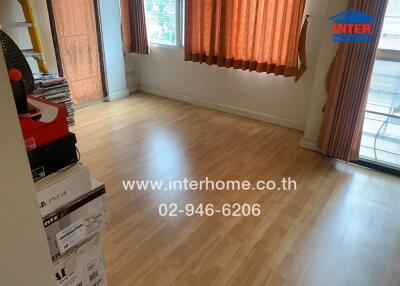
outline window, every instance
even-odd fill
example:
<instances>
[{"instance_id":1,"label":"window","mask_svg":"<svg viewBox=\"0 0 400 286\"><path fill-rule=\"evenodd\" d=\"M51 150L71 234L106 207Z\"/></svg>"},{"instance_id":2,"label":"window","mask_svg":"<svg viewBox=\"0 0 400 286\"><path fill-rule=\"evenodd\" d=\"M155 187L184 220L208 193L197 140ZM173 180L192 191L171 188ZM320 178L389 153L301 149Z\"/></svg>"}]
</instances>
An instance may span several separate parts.
<instances>
[{"instance_id":1,"label":"window","mask_svg":"<svg viewBox=\"0 0 400 286\"><path fill-rule=\"evenodd\" d=\"M365 116L362 140L360 150L360 157L365 160L389 166L400 169L400 0L389 0L388 6L386 12L380 40L370 86Z\"/></svg>"},{"instance_id":2,"label":"window","mask_svg":"<svg viewBox=\"0 0 400 286\"><path fill-rule=\"evenodd\" d=\"M183 8L183 0L145 0L145 4L146 18L148 38L150 43L172 46L182 46Z\"/></svg>"},{"instance_id":3,"label":"window","mask_svg":"<svg viewBox=\"0 0 400 286\"><path fill-rule=\"evenodd\" d=\"M400 50L400 45L399 47L400 41L400 0L389 0L387 10L384 19L384 23L382 29L379 45L378 47L380 51L385 50L396 50L396 51Z\"/></svg>"}]
</instances>

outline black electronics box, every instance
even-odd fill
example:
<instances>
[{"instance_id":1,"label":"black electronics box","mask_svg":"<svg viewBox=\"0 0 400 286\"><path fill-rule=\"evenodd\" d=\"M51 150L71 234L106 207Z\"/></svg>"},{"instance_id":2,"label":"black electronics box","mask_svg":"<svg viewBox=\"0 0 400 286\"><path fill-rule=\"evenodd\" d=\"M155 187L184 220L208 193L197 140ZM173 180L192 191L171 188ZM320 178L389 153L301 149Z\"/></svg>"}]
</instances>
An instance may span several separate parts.
<instances>
[{"instance_id":1,"label":"black electronics box","mask_svg":"<svg viewBox=\"0 0 400 286\"><path fill-rule=\"evenodd\" d=\"M47 145L28 151L27 151L34 181L36 181L44 177L62 169L79 161L75 145L77 142L75 134L71 133L70 134L58 140L52 142Z\"/></svg>"}]
</instances>

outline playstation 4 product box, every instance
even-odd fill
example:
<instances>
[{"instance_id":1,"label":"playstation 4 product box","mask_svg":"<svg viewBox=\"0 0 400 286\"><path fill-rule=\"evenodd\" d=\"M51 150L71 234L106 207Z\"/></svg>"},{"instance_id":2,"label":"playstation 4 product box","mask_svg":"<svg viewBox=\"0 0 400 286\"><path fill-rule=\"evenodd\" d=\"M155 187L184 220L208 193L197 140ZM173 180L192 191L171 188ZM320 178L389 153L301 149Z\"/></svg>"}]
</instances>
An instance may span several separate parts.
<instances>
[{"instance_id":1,"label":"playstation 4 product box","mask_svg":"<svg viewBox=\"0 0 400 286\"><path fill-rule=\"evenodd\" d=\"M92 191L84 196L44 218L43 222L51 255L54 262L67 252L77 246L102 229L107 224L108 220L105 192L105 187L101 182L92 179Z\"/></svg>"},{"instance_id":2,"label":"playstation 4 product box","mask_svg":"<svg viewBox=\"0 0 400 286\"><path fill-rule=\"evenodd\" d=\"M37 200L42 218L47 216L61 207L70 203L91 191L91 183L90 174L88 168L79 163L63 171L55 173L40 180L34 183L37 191Z\"/></svg>"},{"instance_id":3,"label":"playstation 4 product box","mask_svg":"<svg viewBox=\"0 0 400 286\"><path fill-rule=\"evenodd\" d=\"M81 246L58 261L54 266L55 275L58 286L107 286L107 281L99 235L96 235Z\"/></svg>"}]
</instances>

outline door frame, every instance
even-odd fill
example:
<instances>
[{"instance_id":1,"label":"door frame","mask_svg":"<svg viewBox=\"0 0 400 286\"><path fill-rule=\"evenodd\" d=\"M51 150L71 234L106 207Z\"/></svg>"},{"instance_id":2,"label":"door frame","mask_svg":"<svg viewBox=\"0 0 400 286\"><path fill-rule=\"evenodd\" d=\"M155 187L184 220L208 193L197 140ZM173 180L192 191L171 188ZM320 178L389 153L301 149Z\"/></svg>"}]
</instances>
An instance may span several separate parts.
<instances>
[{"instance_id":1,"label":"door frame","mask_svg":"<svg viewBox=\"0 0 400 286\"><path fill-rule=\"evenodd\" d=\"M103 92L102 97L103 101L107 97L108 91L106 82L105 69L104 58L103 45L103 41L100 18L99 5L98 0L92 0L94 5L95 15L96 30L98 47L99 59L101 77L102 87ZM60 52L56 26L54 17L54 13L52 5L51 0L46 0L49 17L51 31L55 53L57 65L59 76L64 76L64 74Z\"/></svg>"},{"instance_id":2,"label":"door frame","mask_svg":"<svg viewBox=\"0 0 400 286\"><path fill-rule=\"evenodd\" d=\"M400 170L394 168L394 167L387 165L382 164L378 162L376 162L361 158L361 159L356 161L352 161L350 162L360 166L371 169L381 172L396 176L400 177Z\"/></svg>"}]
</instances>

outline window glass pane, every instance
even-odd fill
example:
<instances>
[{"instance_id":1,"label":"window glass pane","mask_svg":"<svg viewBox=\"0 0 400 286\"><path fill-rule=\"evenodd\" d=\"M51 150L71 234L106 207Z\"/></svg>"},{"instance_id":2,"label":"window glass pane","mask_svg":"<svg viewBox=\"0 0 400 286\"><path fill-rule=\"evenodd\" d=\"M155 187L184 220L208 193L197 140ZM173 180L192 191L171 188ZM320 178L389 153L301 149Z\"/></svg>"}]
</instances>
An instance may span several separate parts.
<instances>
[{"instance_id":1,"label":"window glass pane","mask_svg":"<svg viewBox=\"0 0 400 286\"><path fill-rule=\"evenodd\" d=\"M146 0L145 4L147 27L148 36L151 43L154 43L170 45L176 45L176 37L177 39L176 30L177 17L176 12L176 0Z\"/></svg>"},{"instance_id":2,"label":"window glass pane","mask_svg":"<svg viewBox=\"0 0 400 286\"><path fill-rule=\"evenodd\" d=\"M361 157L380 162L400 168L400 62L396 62L377 60L374 67L368 98L363 128L363 133L360 154Z\"/></svg>"},{"instance_id":3,"label":"window glass pane","mask_svg":"<svg viewBox=\"0 0 400 286\"><path fill-rule=\"evenodd\" d=\"M389 0L384 20L384 24L382 30L381 38L379 44L379 48L382 49L396 50L400 50L400 0Z\"/></svg>"}]
</instances>

